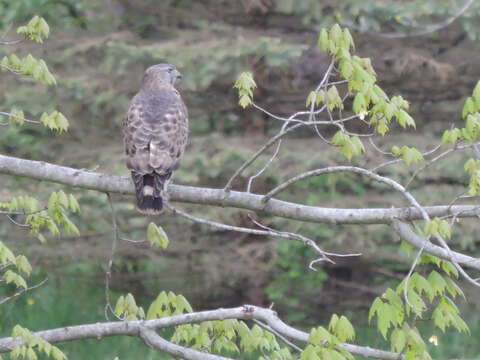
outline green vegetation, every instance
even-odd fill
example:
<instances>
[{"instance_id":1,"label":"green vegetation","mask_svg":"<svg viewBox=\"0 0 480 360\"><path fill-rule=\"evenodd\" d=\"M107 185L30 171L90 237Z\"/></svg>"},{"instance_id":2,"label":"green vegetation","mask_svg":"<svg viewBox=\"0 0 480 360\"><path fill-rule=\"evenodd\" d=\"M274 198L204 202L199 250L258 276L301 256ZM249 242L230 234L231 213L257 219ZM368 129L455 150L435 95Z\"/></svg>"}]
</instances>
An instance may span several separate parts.
<instances>
[{"instance_id":1,"label":"green vegetation","mask_svg":"<svg viewBox=\"0 0 480 360\"><path fill-rule=\"evenodd\" d=\"M253 1L227 9L197 5L191 11L189 1L140 1L135 4L119 0L105 6L122 16L114 16L95 1L0 1L0 26L18 25L16 35L31 41L2 46L1 68L6 90L2 100L2 129L0 151L13 155L46 160L73 167L123 175L119 121L146 65L169 60L187 75L182 87L191 113L192 148L176 175L176 182L197 186L223 187L229 176L280 128L252 105L287 116L305 104L311 119L321 122L323 144L302 131L288 138L277 161L253 182L252 192L264 194L300 172L340 164L370 170L381 155L372 155L367 132L379 135L377 146L395 165L373 175L404 183L420 203L442 204L466 192L473 197L480 192L480 165L474 144L480 140L480 84L473 69L460 97L453 107L465 123L450 126L440 120L428 135L439 136L445 150L472 149L452 157L455 161L433 164L427 176L416 171L431 165L425 149L436 141L414 131L428 130L429 113L418 121L419 103L399 95L391 96L363 42L355 46L351 31L406 33L429 27L418 25L456 14L461 2L438 5L434 0L402 7L397 2L345 1L335 5L316 1ZM266 239L253 234L230 233L169 216L152 221L135 213L129 199L83 190L60 190L58 186L5 176L0 193L0 212L5 218L0 229L0 277L0 335L19 337L27 343L10 352L11 359L65 358L162 358L135 336L68 342L57 347L34 335L34 330L105 321L105 315L124 321L158 318L253 302L265 306L272 303L283 320L310 333L307 344L302 344L300 360L350 359L354 356L340 345L346 341L405 354L406 360L453 357L476 357L479 353L480 319L469 315L479 310L465 305L461 297L478 299L478 292L464 296L463 288L470 290L453 263L425 253L417 259L414 252L399 254L400 241L387 226L354 227L301 223L257 213L261 225L311 238L322 247L343 253L346 248L364 253L362 258L340 258L338 264L311 261L318 255L302 241ZM238 358L291 360L297 355L277 337L251 321L231 319L172 326L160 334L177 345ZM364 182L365 172L353 171L306 178L277 196L282 199L317 206L344 208L403 206L385 183ZM456 217L426 217L415 224L417 234L477 257L476 222L467 219L460 229ZM186 212L242 227L252 227L250 217L231 210L185 204ZM461 35L477 40L480 33L476 23L479 4L472 5L459 19ZM233 189L243 191L245 182L268 162L272 152L262 154L251 170L234 181ZM65 39L57 38L46 49L42 42L55 31L64 31ZM336 70L334 82L317 85L321 79L315 71L328 74ZM319 51L312 70L298 59ZM385 73L407 75L410 70L395 63ZM308 46L307 35L318 29L317 49ZM328 111L329 119L314 119L313 111ZM450 72L434 63L438 76L449 76ZM334 120L346 116L358 120L358 125ZM187 24L184 20L194 9L199 14ZM284 30L288 21L296 24L296 32ZM428 182L436 184L431 192L423 189ZM223 22L212 19L226 11ZM381 57L382 65L389 67L386 57ZM422 69L433 63L423 59ZM231 16L243 10L245 17ZM418 264L409 274L411 263Z\"/></svg>"}]
</instances>

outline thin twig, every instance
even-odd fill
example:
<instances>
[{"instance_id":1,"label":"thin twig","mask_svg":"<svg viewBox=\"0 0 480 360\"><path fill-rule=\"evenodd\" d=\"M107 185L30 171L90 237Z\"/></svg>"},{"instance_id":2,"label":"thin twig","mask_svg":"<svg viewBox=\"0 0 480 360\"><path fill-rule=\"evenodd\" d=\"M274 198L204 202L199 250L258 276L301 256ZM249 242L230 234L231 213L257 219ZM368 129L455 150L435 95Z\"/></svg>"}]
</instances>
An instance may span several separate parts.
<instances>
[{"instance_id":1,"label":"thin twig","mask_svg":"<svg viewBox=\"0 0 480 360\"><path fill-rule=\"evenodd\" d=\"M430 25L423 29L408 33L377 33L376 35L386 38L392 39L426 35L434 32L446 27L452 23L464 13L473 4L475 0L467 0L461 8L453 15L443 21L436 24Z\"/></svg>"},{"instance_id":2,"label":"thin twig","mask_svg":"<svg viewBox=\"0 0 480 360\"><path fill-rule=\"evenodd\" d=\"M110 296L110 288L111 272L113 264L117 246L119 236L118 235L118 231L116 218L116 214L112 199L110 193L106 193L111 211L113 234L111 251L107 265L107 269L105 275L105 296L106 302L104 311L106 320L109 320L108 314L109 310L117 319L122 320L115 313L111 305Z\"/></svg>"},{"instance_id":3,"label":"thin twig","mask_svg":"<svg viewBox=\"0 0 480 360\"><path fill-rule=\"evenodd\" d=\"M266 330L272 333L280 339L287 345L291 347L300 353L304 350L289 340L277 331L273 329L268 325L264 323L261 321L254 319L253 322L255 323Z\"/></svg>"},{"instance_id":4,"label":"thin twig","mask_svg":"<svg viewBox=\"0 0 480 360\"><path fill-rule=\"evenodd\" d=\"M16 297L17 297L26 292L37 288L41 286L48 281L48 278L46 278L39 283L33 286L25 288L23 288L12 295L8 297L4 298L0 300L0 305Z\"/></svg>"}]
</instances>

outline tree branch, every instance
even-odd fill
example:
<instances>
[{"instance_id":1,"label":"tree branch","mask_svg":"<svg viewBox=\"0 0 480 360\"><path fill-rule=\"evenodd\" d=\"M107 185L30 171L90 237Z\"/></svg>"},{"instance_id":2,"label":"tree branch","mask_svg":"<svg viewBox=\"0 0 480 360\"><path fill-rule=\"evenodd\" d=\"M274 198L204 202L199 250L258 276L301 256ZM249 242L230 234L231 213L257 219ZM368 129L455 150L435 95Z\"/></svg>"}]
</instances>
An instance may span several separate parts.
<instances>
[{"instance_id":1,"label":"tree branch","mask_svg":"<svg viewBox=\"0 0 480 360\"><path fill-rule=\"evenodd\" d=\"M435 245L416 234L409 225L404 222L397 220L392 221L393 228L400 237L412 245L418 248L424 247L425 251L440 258L462 265L475 269L480 270L480 259L471 257L467 255L461 254L451 250L449 251L442 247Z\"/></svg>"},{"instance_id":2,"label":"tree branch","mask_svg":"<svg viewBox=\"0 0 480 360\"><path fill-rule=\"evenodd\" d=\"M390 224L393 218L406 221L422 219L422 214L416 209L412 207L402 208L394 208L346 209L309 206L280 200L272 198L265 204L261 201L265 196L234 191L226 192L222 189L203 188L177 185L168 185L168 193L171 201L246 209L254 211L259 211L269 215L309 222L340 224ZM104 174L61 166L39 161L28 160L0 155L0 174L5 174L26 177L43 181L55 182L60 184L103 192L126 194L134 194L134 189L130 177ZM437 206L423 207L430 217L437 217L449 215L455 215L459 217L475 217L480 216L480 206L471 205L453 206Z\"/></svg>"},{"instance_id":3,"label":"tree branch","mask_svg":"<svg viewBox=\"0 0 480 360\"><path fill-rule=\"evenodd\" d=\"M149 346L159 351L168 353L175 357L179 357L180 359L193 360L231 360L233 359L207 353L177 345L166 340L161 337L152 329L145 327L140 327L140 336L145 343Z\"/></svg>"},{"instance_id":4,"label":"tree branch","mask_svg":"<svg viewBox=\"0 0 480 360\"><path fill-rule=\"evenodd\" d=\"M407 33L381 33L375 34L381 37L393 39L398 38L404 38L409 37L426 35L432 33L441 29L448 26L465 13L468 9L474 2L476 0L467 0L460 8L457 12L443 21L439 23L427 26L423 29Z\"/></svg>"},{"instance_id":5,"label":"tree branch","mask_svg":"<svg viewBox=\"0 0 480 360\"><path fill-rule=\"evenodd\" d=\"M292 327L283 322L273 310L248 305L240 307L207 311L177 315L151 320L128 321L122 322L108 322L73 326L35 332L33 335L53 344L61 342L90 338L102 339L102 337L123 335L130 336L139 336L142 328L157 329L187 324L197 323L208 321L231 319L248 320L257 320L261 321L283 336L292 340L307 343L309 334ZM345 343L340 345L346 350L355 355L388 360L399 360L399 354L372 348ZM0 339L0 353L10 352L16 345L21 345L25 342L19 338L6 337Z\"/></svg>"}]
</instances>

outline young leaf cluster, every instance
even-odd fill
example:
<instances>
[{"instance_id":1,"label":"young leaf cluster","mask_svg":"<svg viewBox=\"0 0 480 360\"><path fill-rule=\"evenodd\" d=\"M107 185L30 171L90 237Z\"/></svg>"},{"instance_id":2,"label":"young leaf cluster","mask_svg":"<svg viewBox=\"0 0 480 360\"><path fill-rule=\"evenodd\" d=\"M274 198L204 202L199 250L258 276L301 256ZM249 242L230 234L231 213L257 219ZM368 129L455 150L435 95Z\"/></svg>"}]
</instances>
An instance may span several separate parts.
<instances>
[{"instance_id":1,"label":"young leaf cluster","mask_svg":"<svg viewBox=\"0 0 480 360\"><path fill-rule=\"evenodd\" d=\"M27 284L24 278L20 273L24 273L24 276L28 276L31 274L32 268L27 258L23 255L19 255L15 256L12 252L4 243L0 241L0 269L5 270L5 271L1 276L4 281L8 284L12 283L18 288L27 289ZM13 267L17 270L8 269L9 267Z\"/></svg>"},{"instance_id":2,"label":"young leaf cluster","mask_svg":"<svg viewBox=\"0 0 480 360\"><path fill-rule=\"evenodd\" d=\"M24 112L20 109L14 107L14 108L11 109L8 119L10 123L15 123L21 125L23 125L25 121L25 119Z\"/></svg>"},{"instance_id":3,"label":"young leaf cluster","mask_svg":"<svg viewBox=\"0 0 480 360\"><path fill-rule=\"evenodd\" d=\"M57 347L37 336L31 334L29 330L18 325L16 325L12 331L12 337L16 338L17 337L22 339L25 343L24 345L18 345L14 347L10 354L11 358L15 360L19 359L36 360L38 359L38 354L42 353L55 360L67 360L67 356Z\"/></svg>"},{"instance_id":4,"label":"young leaf cluster","mask_svg":"<svg viewBox=\"0 0 480 360\"><path fill-rule=\"evenodd\" d=\"M143 308L137 305L135 300L132 294L129 293L125 296L121 295L118 299L114 309L114 312L116 316L126 321L129 321L143 319L145 318L145 314Z\"/></svg>"},{"instance_id":5,"label":"young leaf cluster","mask_svg":"<svg viewBox=\"0 0 480 360\"><path fill-rule=\"evenodd\" d=\"M38 43L43 43L43 39L48 38L49 34L49 26L43 17L35 16L25 25L21 26L17 29L17 33L25 35L28 38Z\"/></svg>"},{"instance_id":6,"label":"young leaf cluster","mask_svg":"<svg viewBox=\"0 0 480 360\"><path fill-rule=\"evenodd\" d=\"M261 359L290 360L294 358L288 349L279 345L274 335L255 324L252 328L249 328L245 322L233 319L219 321L208 321L200 324L186 325L182 325L177 327L171 341L198 349L206 352L240 354L240 352L245 353L260 352L264 355L259 358Z\"/></svg>"},{"instance_id":7,"label":"young leaf cluster","mask_svg":"<svg viewBox=\"0 0 480 360\"><path fill-rule=\"evenodd\" d=\"M171 291L168 292L162 291L152 303L149 308L147 314L147 318L148 320L161 317L180 314L193 312L192 307L183 295L177 295Z\"/></svg>"},{"instance_id":8,"label":"young leaf cluster","mask_svg":"<svg viewBox=\"0 0 480 360\"><path fill-rule=\"evenodd\" d=\"M59 112L55 110L48 114L47 112L43 112L40 118L40 121L43 125L51 130L55 130L61 132L67 131L69 126L69 123L65 116L60 112Z\"/></svg>"},{"instance_id":9,"label":"young leaf cluster","mask_svg":"<svg viewBox=\"0 0 480 360\"><path fill-rule=\"evenodd\" d=\"M251 72L244 72L239 75L234 85L234 88L238 89L239 95L239 104L243 109L252 104L253 99L253 89L257 87L257 86L254 80Z\"/></svg>"},{"instance_id":10,"label":"young leaf cluster","mask_svg":"<svg viewBox=\"0 0 480 360\"><path fill-rule=\"evenodd\" d=\"M158 226L154 223L152 222L148 225L147 230L147 241L153 246L158 248L165 249L167 248L169 244L169 240L167 235L166 233L161 226Z\"/></svg>"},{"instance_id":11,"label":"young leaf cluster","mask_svg":"<svg viewBox=\"0 0 480 360\"><path fill-rule=\"evenodd\" d=\"M71 221L67 215L68 211L75 213L79 212L79 205L75 197L71 194L67 195L62 190L51 193L47 206L43 208L40 207L38 201L34 198L27 195L23 195L16 197L9 201L0 203L0 209L5 209L10 212L25 216L25 224L29 226L31 232L37 235L38 239L42 242L46 241L44 236L40 233L43 229L47 229L52 235L60 235L60 228L63 228L66 233L79 234L79 231L75 224Z\"/></svg>"},{"instance_id":12,"label":"young leaf cluster","mask_svg":"<svg viewBox=\"0 0 480 360\"><path fill-rule=\"evenodd\" d=\"M30 76L34 79L41 82L45 83L49 85L55 85L56 81L54 77L49 70L44 60L40 59L37 59L30 54L22 58L17 57L14 53L7 56L4 56L0 62L0 70L5 71L9 70L26 76Z\"/></svg>"},{"instance_id":13,"label":"young leaf cluster","mask_svg":"<svg viewBox=\"0 0 480 360\"><path fill-rule=\"evenodd\" d=\"M318 47L332 56L337 64L340 77L347 81L347 95L353 97L352 110L362 121L369 116L368 124L374 127L378 134L384 135L388 132L390 124L394 119L402 127L416 127L413 118L406 112L410 104L400 96L395 96L390 99L376 83L376 74L372 66L370 59L358 57L351 52L354 48L353 39L348 29L343 29L336 23L330 30L321 29L318 41ZM328 89L310 93L307 99L307 106L313 103L318 104L325 102L329 111L336 109L343 109L343 100L335 86L331 85ZM353 137L354 143L350 142L348 137L342 137L337 133L334 138L334 144L340 146L340 152L349 159L362 154L363 150L360 139ZM414 162L417 156L406 150L405 155L409 162Z\"/></svg>"},{"instance_id":14,"label":"young leaf cluster","mask_svg":"<svg viewBox=\"0 0 480 360\"><path fill-rule=\"evenodd\" d=\"M470 178L468 187L469 191L468 190L469 195L474 196L480 194L480 160L477 160L473 158L471 158L465 163L464 167L465 171L470 175Z\"/></svg>"},{"instance_id":15,"label":"young leaf cluster","mask_svg":"<svg viewBox=\"0 0 480 360\"><path fill-rule=\"evenodd\" d=\"M453 128L444 132L441 140L442 144L454 144L460 140L465 140L470 143L480 140L480 81L478 81L473 91L471 96L466 99L462 111L462 116L465 120L465 126L462 128Z\"/></svg>"},{"instance_id":16,"label":"young leaf cluster","mask_svg":"<svg viewBox=\"0 0 480 360\"><path fill-rule=\"evenodd\" d=\"M451 238L451 227L450 223L446 220L435 217L435 218L425 223L424 229L423 231L425 235L431 235L435 236L438 235L448 239Z\"/></svg>"},{"instance_id":17,"label":"young leaf cluster","mask_svg":"<svg viewBox=\"0 0 480 360\"><path fill-rule=\"evenodd\" d=\"M328 329L320 326L311 330L308 341L309 343L302 352L300 359L305 360L336 359L334 360L353 360L354 358L349 352L339 346L344 342L353 340L355 337L355 332L353 326L345 316L338 317L335 313L331 318Z\"/></svg>"},{"instance_id":18,"label":"young leaf cluster","mask_svg":"<svg viewBox=\"0 0 480 360\"><path fill-rule=\"evenodd\" d=\"M242 350L246 352L260 351L265 355L265 359L290 360L292 356L287 348L281 348L275 338L270 332L266 331L255 325L250 329L244 322L233 319L218 321L209 321L198 324L189 324L177 326L173 335L171 341L178 344L183 344L203 351L220 353L225 352L238 353ZM146 319L150 320L156 318L193 312L192 307L183 295L176 295L175 293L162 291L152 303L147 312Z\"/></svg>"},{"instance_id":19,"label":"young leaf cluster","mask_svg":"<svg viewBox=\"0 0 480 360\"><path fill-rule=\"evenodd\" d=\"M357 136L351 136L347 134L340 130L333 136L331 141L333 145L340 147L340 153L345 156L350 161L352 157L360 155L365 151L364 145Z\"/></svg>"},{"instance_id":20,"label":"young leaf cluster","mask_svg":"<svg viewBox=\"0 0 480 360\"><path fill-rule=\"evenodd\" d=\"M468 332L468 327L460 316L459 312L452 299L458 295L464 296L461 290L450 276L458 277L458 271L450 262L428 254L423 254L418 265L432 264L438 269L432 270L426 278L417 272L413 273L409 279L405 279L398 285L397 290L387 289L384 294L374 300L369 312L369 321L376 317L377 328L385 339L390 341L392 351L404 353L406 359L430 359L425 343L414 325L413 319L421 319L430 317L434 325L444 332L447 327L453 327L459 331ZM438 219L428 223L429 231L447 232L446 228L440 231L442 224ZM407 301L402 296L406 292Z\"/></svg>"},{"instance_id":21,"label":"young leaf cluster","mask_svg":"<svg viewBox=\"0 0 480 360\"><path fill-rule=\"evenodd\" d=\"M397 146L393 146L391 150L391 151L394 155L402 158L404 162L408 165L413 164L424 161L424 157L423 156L417 149L413 147L403 146L401 148Z\"/></svg>"},{"instance_id":22,"label":"young leaf cluster","mask_svg":"<svg viewBox=\"0 0 480 360\"><path fill-rule=\"evenodd\" d=\"M69 211L75 213L79 211L79 205L75 197L71 194L67 195L61 190L60 191L52 193L49 199L47 208L47 212L50 218L54 224L62 226L65 232L79 235L80 232L74 223L69 219L66 213ZM53 227L48 229L55 235L55 231L59 235L58 226L56 231Z\"/></svg>"}]
</instances>

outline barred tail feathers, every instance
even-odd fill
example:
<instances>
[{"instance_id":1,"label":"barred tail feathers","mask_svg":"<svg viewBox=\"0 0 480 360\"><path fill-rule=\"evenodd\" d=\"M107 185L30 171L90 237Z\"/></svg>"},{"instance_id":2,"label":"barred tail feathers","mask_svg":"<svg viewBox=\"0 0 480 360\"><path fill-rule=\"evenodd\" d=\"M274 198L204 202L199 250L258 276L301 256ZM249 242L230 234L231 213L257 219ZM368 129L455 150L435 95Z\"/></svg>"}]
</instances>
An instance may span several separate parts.
<instances>
[{"instance_id":1,"label":"barred tail feathers","mask_svg":"<svg viewBox=\"0 0 480 360\"><path fill-rule=\"evenodd\" d=\"M162 213L163 203L163 194L165 183L169 178L171 174L159 174L155 173L147 174L143 174L132 172L132 178L135 185L136 195L136 207L139 212L148 215L156 215Z\"/></svg>"}]
</instances>

